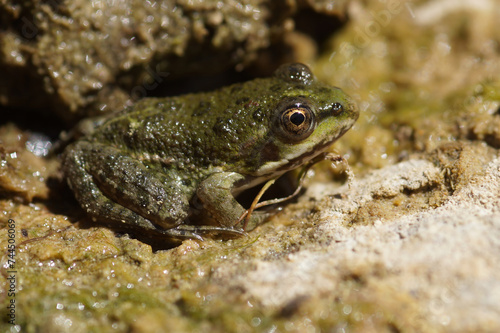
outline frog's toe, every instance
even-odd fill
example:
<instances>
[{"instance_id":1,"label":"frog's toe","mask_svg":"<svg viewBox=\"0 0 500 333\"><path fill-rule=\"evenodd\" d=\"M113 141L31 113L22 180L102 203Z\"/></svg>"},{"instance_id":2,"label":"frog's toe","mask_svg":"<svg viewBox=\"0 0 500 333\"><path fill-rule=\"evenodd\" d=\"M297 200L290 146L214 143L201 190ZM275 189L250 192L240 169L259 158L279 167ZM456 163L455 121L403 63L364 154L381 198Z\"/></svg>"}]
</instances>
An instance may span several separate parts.
<instances>
[{"instance_id":1,"label":"frog's toe","mask_svg":"<svg viewBox=\"0 0 500 333\"><path fill-rule=\"evenodd\" d=\"M239 238L248 235L244 230L225 227L210 226L204 225L194 226L196 225L181 225L175 228L166 230L160 230L161 233L173 238L180 239L196 239L202 241L205 239L203 237L230 239Z\"/></svg>"},{"instance_id":2,"label":"frog's toe","mask_svg":"<svg viewBox=\"0 0 500 333\"><path fill-rule=\"evenodd\" d=\"M204 241L203 237L202 237L191 228L182 228L186 226L179 226L179 227L171 229L165 229L163 230L159 229L155 230L160 233L173 239L180 240L195 239L200 241Z\"/></svg>"}]
</instances>

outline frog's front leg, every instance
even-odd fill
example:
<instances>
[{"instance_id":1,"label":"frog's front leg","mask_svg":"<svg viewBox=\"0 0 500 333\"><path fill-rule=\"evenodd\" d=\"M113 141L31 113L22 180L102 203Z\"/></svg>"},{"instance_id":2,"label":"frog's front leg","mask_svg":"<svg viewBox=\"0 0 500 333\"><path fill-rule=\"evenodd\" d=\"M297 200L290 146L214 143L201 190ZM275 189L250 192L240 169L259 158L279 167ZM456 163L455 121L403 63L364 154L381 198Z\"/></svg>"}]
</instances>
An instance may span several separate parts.
<instances>
[{"instance_id":1,"label":"frog's front leg","mask_svg":"<svg viewBox=\"0 0 500 333\"><path fill-rule=\"evenodd\" d=\"M233 228L241 216L245 213L246 209L239 204L232 193L235 183L244 179L243 175L233 172L222 172L213 174L199 184L196 194L198 198L203 204L203 210L223 228L230 232L236 230ZM251 230L266 220L270 215L263 212L253 212L247 224L247 231ZM240 230L242 230L240 225Z\"/></svg>"}]
</instances>

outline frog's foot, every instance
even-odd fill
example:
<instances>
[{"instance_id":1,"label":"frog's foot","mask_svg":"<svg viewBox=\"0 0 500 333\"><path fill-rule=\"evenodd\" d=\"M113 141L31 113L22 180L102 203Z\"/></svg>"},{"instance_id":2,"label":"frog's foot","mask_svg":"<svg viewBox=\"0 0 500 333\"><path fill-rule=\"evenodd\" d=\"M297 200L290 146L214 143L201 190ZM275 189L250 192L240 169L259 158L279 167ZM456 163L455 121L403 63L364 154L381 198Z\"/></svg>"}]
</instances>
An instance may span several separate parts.
<instances>
[{"instance_id":1,"label":"frog's foot","mask_svg":"<svg viewBox=\"0 0 500 333\"><path fill-rule=\"evenodd\" d=\"M247 235L242 229L228 228L226 227L208 226L181 225L175 228L163 230L156 230L166 236L179 240L184 239L196 239L202 241L204 240L202 236L207 236L211 238L217 238L230 239L239 238Z\"/></svg>"}]
</instances>

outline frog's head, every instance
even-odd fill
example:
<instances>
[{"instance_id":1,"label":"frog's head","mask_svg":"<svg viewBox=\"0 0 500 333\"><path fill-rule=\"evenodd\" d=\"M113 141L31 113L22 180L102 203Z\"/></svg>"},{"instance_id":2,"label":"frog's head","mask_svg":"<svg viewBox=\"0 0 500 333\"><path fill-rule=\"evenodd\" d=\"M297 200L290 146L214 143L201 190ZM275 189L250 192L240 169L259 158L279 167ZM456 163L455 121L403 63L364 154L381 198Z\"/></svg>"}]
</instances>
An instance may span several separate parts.
<instances>
[{"instance_id":1,"label":"frog's head","mask_svg":"<svg viewBox=\"0 0 500 333\"><path fill-rule=\"evenodd\" d=\"M324 151L335 141L350 129L359 116L359 112L353 100L338 88L329 86L317 81L308 67L299 63L282 65L275 73L275 87L280 86L279 91L275 91L267 103L270 111L268 119L268 129L265 142L259 149L259 167L255 169L253 176L268 178L295 168L305 163Z\"/></svg>"}]
</instances>

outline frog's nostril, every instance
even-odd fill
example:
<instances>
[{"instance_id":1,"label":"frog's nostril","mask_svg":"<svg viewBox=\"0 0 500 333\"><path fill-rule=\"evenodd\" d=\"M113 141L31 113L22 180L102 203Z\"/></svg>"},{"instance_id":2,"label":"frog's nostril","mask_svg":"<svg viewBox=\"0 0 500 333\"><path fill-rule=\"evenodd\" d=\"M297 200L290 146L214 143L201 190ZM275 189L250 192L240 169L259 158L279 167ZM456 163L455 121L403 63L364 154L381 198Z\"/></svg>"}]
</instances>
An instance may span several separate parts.
<instances>
[{"instance_id":1,"label":"frog's nostril","mask_svg":"<svg viewBox=\"0 0 500 333\"><path fill-rule=\"evenodd\" d=\"M332 109L331 109L333 114L336 115L340 114L343 110L343 108L342 104L341 104L337 102L333 104Z\"/></svg>"}]
</instances>

